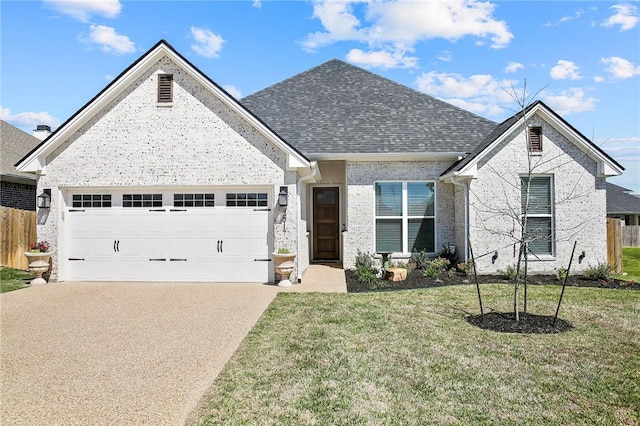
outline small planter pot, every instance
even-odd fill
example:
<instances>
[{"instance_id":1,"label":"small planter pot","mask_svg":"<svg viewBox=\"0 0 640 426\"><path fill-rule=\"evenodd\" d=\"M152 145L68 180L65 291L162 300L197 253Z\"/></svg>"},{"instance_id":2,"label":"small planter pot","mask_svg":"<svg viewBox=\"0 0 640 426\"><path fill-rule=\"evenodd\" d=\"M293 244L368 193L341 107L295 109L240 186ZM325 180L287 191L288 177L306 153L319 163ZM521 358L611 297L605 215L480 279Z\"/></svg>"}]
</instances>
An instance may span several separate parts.
<instances>
[{"instance_id":1,"label":"small planter pot","mask_svg":"<svg viewBox=\"0 0 640 426\"><path fill-rule=\"evenodd\" d=\"M276 253L272 253L272 255L274 260L276 276L280 276L280 280L278 283L278 287L291 287L293 283L288 279L295 268L295 261L296 253Z\"/></svg>"},{"instance_id":2,"label":"small planter pot","mask_svg":"<svg viewBox=\"0 0 640 426\"><path fill-rule=\"evenodd\" d=\"M49 263L51 255L50 253L34 252L26 252L24 253L28 260L29 264L29 271L35 274L36 277L31 281L30 285L42 285L48 283L42 276L49 268Z\"/></svg>"}]
</instances>

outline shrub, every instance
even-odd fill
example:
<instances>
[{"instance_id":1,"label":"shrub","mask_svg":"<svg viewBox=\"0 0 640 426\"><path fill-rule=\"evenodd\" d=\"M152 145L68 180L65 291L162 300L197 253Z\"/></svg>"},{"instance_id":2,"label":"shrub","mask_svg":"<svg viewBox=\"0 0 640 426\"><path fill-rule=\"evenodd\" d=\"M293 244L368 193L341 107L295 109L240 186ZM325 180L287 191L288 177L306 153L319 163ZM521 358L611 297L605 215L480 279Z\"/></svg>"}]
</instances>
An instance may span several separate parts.
<instances>
[{"instance_id":1,"label":"shrub","mask_svg":"<svg viewBox=\"0 0 640 426\"><path fill-rule=\"evenodd\" d=\"M499 274L503 277L509 280L515 280L516 276L516 270L517 272L515 265L508 265L505 270L498 269L498 274Z\"/></svg>"},{"instance_id":2,"label":"shrub","mask_svg":"<svg viewBox=\"0 0 640 426\"><path fill-rule=\"evenodd\" d=\"M605 280L609 279L611 272L611 267L608 263L604 262L598 262L598 264L594 266L589 265L583 272L584 276L590 279L597 280Z\"/></svg>"},{"instance_id":3,"label":"shrub","mask_svg":"<svg viewBox=\"0 0 640 426\"><path fill-rule=\"evenodd\" d=\"M425 248L424 250L418 251L413 251L409 259L408 264L409 268L412 269L425 271L428 267L431 261Z\"/></svg>"},{"instance_id":4,"label":"shrub","mask_svg":"<svg viewBox=\"0 0 640 426\"><path fill-rule=\"evenodd\" d=\"M378 270L375 265L375 260L372 254L365 252L361 252L358 248L355 260L356 274L359 282L371 285L375 283L377 279Z\"/></svg>"},{"instance_id":5,"label":"shrub","mask_svg":"<svg viewBox=\"0 0 640 426\"><path fill-rule=\"evenodd\" d=\"M458 260L457 255L454 251L450 249L450 246L444 246L441 250L437 252L437 257L440 258L446 259L448 262L447 268L452 269L456 267L457 261Z\"/></svg>"},{"instance_id":6,"label":"shrub","mask_svg":"<svg viewBox=\"0 0 640 426\"><path fill-rule=\"evenodd\" d=\"M457 266L457 270L461 273L462 273L466 276L470 276L472 273L473 269L473 265L471 260L467 260L469 261L463 263L459 263Z\"/></svg>"},{"instance_id":7,"label":"shrub","mask_svg":"<svg viewBox=\"0 0 640 426\"><path fill-rule=\"evenodd\" d=\"M567 270L567 269L563 267L559 267L556 273L556 276L557 280L563 282L567 276L568 271Z\"/></svg>"},{"instance_id":8,"label":"shrub","mask_svg":"<svg viewBox=\"0 0 640 426\"><path fill-rule=\"evenodd\" d=\"M424 275L428 277L433 277L447 270L449 263L449 259L439 257L429 262L427 266L424 270Z\"/></svg>"}]
</instances>

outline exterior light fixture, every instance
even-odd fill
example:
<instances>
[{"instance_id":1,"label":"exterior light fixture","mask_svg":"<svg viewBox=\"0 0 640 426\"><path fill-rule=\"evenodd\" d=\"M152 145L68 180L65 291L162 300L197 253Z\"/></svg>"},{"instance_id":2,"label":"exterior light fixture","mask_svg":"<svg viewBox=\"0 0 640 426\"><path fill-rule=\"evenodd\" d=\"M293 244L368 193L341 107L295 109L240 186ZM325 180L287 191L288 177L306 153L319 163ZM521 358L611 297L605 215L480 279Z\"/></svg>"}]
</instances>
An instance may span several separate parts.
<instances>
[{"instance_id":1,"label":"exterior light fixture","mask_svg":"<svg viewBox=\"0 0 640 426\"><path fill-rule=\"evenodd\" d=\"M281 207L286 207L288 203L288 187L286 186L280 186L280 191L278 195L278 205Z\"/></svg>"},{"instance_id":2,"label":"exterior light fixture","mask_svg":"<svg viewBox=\"0 0 640 426\"><path fill-rule=\"evenodd\" d=\"M41 209L49 209L51 204L51 189L44 189L42 194L41 192L41 194L37 196L37 207Z\"/></svg>"}]
</instances>

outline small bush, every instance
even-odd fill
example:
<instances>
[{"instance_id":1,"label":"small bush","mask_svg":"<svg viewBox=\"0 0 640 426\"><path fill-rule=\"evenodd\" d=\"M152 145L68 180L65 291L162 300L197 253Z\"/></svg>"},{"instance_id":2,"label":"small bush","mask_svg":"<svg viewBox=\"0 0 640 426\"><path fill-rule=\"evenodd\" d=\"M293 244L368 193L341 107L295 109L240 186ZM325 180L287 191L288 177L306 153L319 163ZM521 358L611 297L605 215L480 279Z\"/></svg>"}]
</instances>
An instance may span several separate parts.
<instances>
[{"instance_id":1,"label":"small bush","mask_svg":"<svg viewBox=\"0 0 640 426\"><path fill-rule=\"evenodd\" d=\"M556 276L557 280L563 282L567 276L568 271L567 270L567 269L563 267L559 267L556 273Z\"/></svg>"},{"instance_id":2,"label":"small bush","mask_svg":"<svg viewBox=\"0 0 640 426\"><path fill-rule=\"evenodd\" d=\"M499 274L503 277L509 280L515 280L516 276L516 266L514 265L508 265L505 270L498 269L498 274Z\"/></svg>"},{"instance_id":3,"label":"small bush","mask_svg":"<svg viewBox=\"0 0 640 426\"><path fill-rule=\"evenodd\" d=\"M457 268L456 266L457 271L465 275L466 276L470 276L472 273L473 269L473 265L471 259L466 262L457 264Z\"/></svg>"},{"instance_id":4,"label":"small bush","mask_svg":"<svg viewBox=\"0 0 640 426\"><path fill-rule=\"evenodd\" d=\"M369 284L373 284L377 281L377 277L378 271L373 255L367 252L361 252L358 248L355 260L356 273L358 281L362 283Z\"/></svg>"},{"instance_id":5,"label":"small bush","mask_svg":"<svg viewBox=\"0 0 640 426\"><path fill-rule=\"evenodd\" d=\"M431 260L426 249L419 251L413 251L408 261L408 265L410 269L419 270L425 271L428 267L431 261Z\"/></svg>"},{"instance_id":6,"label":"small bush","mask_svg":"<svg viewBox=\"0 0 640 426\"><path fill-rule=\"evenodd\" d=\"M429 277L433 277L447 270L448 269L449 261L448 259L439 257L429 262L426 268L423 272L425 276Z\"/></svg>"},{"instance_id":7,"label":"small bush","mask_svg":"<svg viewBox=\"0 0 640 426\"><path fill-rule=\"evenodd\" d=\"M450 249L450 246L444 246L441 250L437 252L437 257L440 258L446 259L448 262L447 268L452 269L456 267L458 258L456 252Z\"/></svg>"},{"instance_id":8,"label":"small bush","mask_svg":"<svg viewBox=\"0 0 640 426\"><path fill-rule=\"evenodd\" d=\"M598 262L598 264L594 266L589 265L583 272L584 276L590 279L597 280L605 280L609 279L611 272L611 267L608 263L604 262Z\"/></svg>"}]
</instances>

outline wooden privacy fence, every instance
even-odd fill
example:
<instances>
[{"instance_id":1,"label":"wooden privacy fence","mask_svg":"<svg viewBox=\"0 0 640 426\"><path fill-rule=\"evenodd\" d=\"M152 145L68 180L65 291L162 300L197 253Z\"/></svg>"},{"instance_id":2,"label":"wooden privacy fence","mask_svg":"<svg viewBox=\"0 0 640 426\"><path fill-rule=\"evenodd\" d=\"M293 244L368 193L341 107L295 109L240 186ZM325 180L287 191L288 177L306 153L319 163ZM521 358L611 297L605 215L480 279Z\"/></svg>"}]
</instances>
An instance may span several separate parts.
<instances>
[{"instance_id":1,"label":"wooden privacy fence","mask_svg":"<svg viewBox=\"0 0 640 426\"><path fill-rule=\"evenodd\" d=\"M24 254L29 248L29 244L36 241L36 212L16 209L5 207L0 207L0 265L26 270L28 267L28 262Z\"/></svg>"},{"instance_id":2,"label":"wooden privacy fence","mask_svg":"<svg viewBox=\"0 0 640 426\"><path fill-rule=\"evenodd\" d=\"M622 273L622 229L621 220L616 218L607 218L607 262L611 267L611 271L614 273Z\"/></svg>"},{"instance_id":3,"label":"wooden privacy fence","mask_svg":"<svg viewBox=\"0 0 640 426\"><path fill-rule=\"evenodd\" d=\"M640 226L623 226L622 229L622 247L640 247Z\"/></svg>"}]
</instances>

